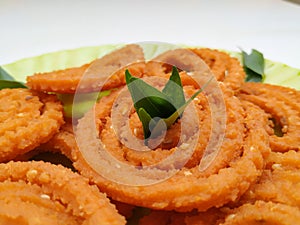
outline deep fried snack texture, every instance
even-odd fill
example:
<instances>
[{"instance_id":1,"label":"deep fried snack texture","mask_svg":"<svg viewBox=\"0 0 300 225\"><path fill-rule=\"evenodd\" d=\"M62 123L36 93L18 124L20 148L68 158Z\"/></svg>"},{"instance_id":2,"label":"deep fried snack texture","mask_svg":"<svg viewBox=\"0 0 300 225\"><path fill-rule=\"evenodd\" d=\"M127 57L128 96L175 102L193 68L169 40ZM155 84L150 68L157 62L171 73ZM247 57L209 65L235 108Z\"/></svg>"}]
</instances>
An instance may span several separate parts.
<instances>
[{"instance_id":1,"label":"deep fried snack texture","mask_svg":"<svg viewBox=\"0 0 300 225\"><path fill-rule=\"evenodd\" d=\"M135 165L143 165L147 166L153 164L158 163L163 159L172 155L177 150L176 146L181 136L187 137L184 142L190 144L189 136L197 135L193 131L197 122L192 119L183 119L193 117L192 112L186 111L181 121L174 124L167 132L165 138L159 146L155 150L150 152L136 151L120 144L120 138L116 136L112 124L113 122L110 116L111 109L117 95L117 91L110 96L103 98L95 108L97 117L97 125L100 129L100 138L107 148L106 149L119 160L125 162ZM228 141L223 142L222 150L211 165L200 176L207 176L216 172L221 168L226 167L230 161L240 154L243 141L244 126L240 123L243 119L243 110L239 101L235 98L232 99L232 92L224 88L225 103L227 110L226 114L227 120L227 128L226 137ZM212 116L208 101L205 95L199 94L195 100L196 110L200 125L200 134L197 138L197 144L192 154L185 165L186 168L192 168L198 166L199 162L202 157L208 141L212 133ZM131 132L142 139L143 137L142 125L136 113L129 117L129 123L131 126ZM195 92L195 88L185 85L184 90L189 97ZM127 107L117 103L121 111ZM181 128L181 124L190 128L185 131ZM219 132L222 122L219 121L219 125L216 132ZM115 146L119 146L117 149Z\"/></svg>"},{"instance_id":2,"label":"deep fried snack texture","mask_svg":"<svg viewBox=\"0 0 300 225\"><path fill-rule=\"evenodd\" d=\"M222 81L229 87L234 90L238 90L240 87L244 82L246 75L242 66L238 59L236 58L231 57L228 53L222 52L218 50L206 48L193 48L195 49L191 49L191 50L207 63L215 75L217 79L217 80Z\"/></svg>"},{"instance_id":3,"label":"deep fried snack texture","mask_svg":"<svg viewBox=\"0 0 300 225\"><path fill-rule=\"evenodd\" d=\"M227 207L223 207L221 208L212 208L204 212L198 212L190 215L186 215L185 218L185 225L217 225L223 222L226 214L226 210L223 209Z\"/></svg>"},{"instance_id":4,"label":"deep fried snack texture","mask_svg":"<svg viewBox=\"0 0 300 225\"><path fill-rule=\"evenodd\" d=\"M258 225L262 224L271 225L290 225L299 224L300 218L300 212L299 208L283 204L270 202L257 201L253 204L246 204L232 210L227 216L224 223L218 225L238 225L245 224Z\"/></svg>"},{"instance_id":5,"label":"deep fried snack texture","mask_svg":"<svg viewBox=\"0 0 300 225\"><path fill-rule=\"evenodd\" d=\"M95 171L85 160L79 151L73 166L83 175L87 177L115 200L135 205L142 206L154 209L158 209L182 211L190 211L195 208L200 211L204 211L212 207L220 207L227 203L236 201L241 195L245 193L249 186L255 182L260 174L264 165L264 159L269 152L268 139L266 132L263 128L267 122L261 116L261 111L257 107L250 103L245 103L245 118L240 121L242 125L246 124L245 128L245 137L242 142L241 149L238 149L239 155L232 160L226 163L224 167L219 169L216 173L203 177L197 166L190 168L183 168L172 177L159 183L143 186L124 185L105 178ZM94 123L94 118L88 112L85 117L80 120L77 129L77 140L82 141L88 146L92 146L95 144L88 134L92 128L89 123ZM227 99L229 105L236 108L241 107L237 98L232 97ZM231 143L231 132L225 139L222 148L227 148L230 141ZM230 121L234 121L239 118L237 115L229 114ZM122 174L123 171L120 170L113 172ZM101 120L101 118L96 119Z\"/></svg>"},{"instance_id":6,"label":"deep fried snack texture","mask_svg":"<svg viewBox=\"0 0 300 225\"><path fill-rule=\"evenodd\" d=\"M277 203L287 204L293 206L300 207L300 152L291 151L284 153L278 153L272 152L266 160L266 167L262 175L256 184L252 185L246 193L242 197L240 201L242 203L249 202L253 202L257 200L270 201Z\"/></svg>"},{"instance_id":7,"label":"deep fried snack texture","mask_svg":"<svg viewBox=\"0 0 300 225\"><path fill-rule=\"evenodd\" d=\"M275 134L273 129L269 129L270 139L270 145L273 151L286 152L284 151L293 150L300 151L300 92L296 90L291 88L268 84L256 83L249 83L244 84L241 89L239 96L239 98L247 100L252 102L257 105L270 115L270 119L275 120L275 123L279 125L279 129L282 134L278 135Z\"/></svg>"},{"instance_id":8,"label":"deep fried snack texture","mask_svg":"<svg viewBox=\"0 0 300 225\"><path fill-rule=\"evenodd\" d=\"M36 224L47 224L52 225L59 224L63 225L70 224L90 224L117 225L125 224L125 219L117 213L115 206L111 204L106 196L98 191L96 186L91 186L86 179L66 168L43 162L10 162L5 164L0 164L0 191L0 220L1 224L27 224L31 225Z\"/></svg>"},{"instance_id":9,"label":"deep fried snack texture","mask_svg":"<svg viewBox=\"0 0 300 225\"><path fill-rule=\"evenodd\" d=\"M66 123L61 127L60 131L56 134L46 143L41 145L36 149L31 152L30 152L29 156L32 157L41 153L42 152L60 153L64 155L72 161L76 161L77 160L76 155L77 150L73 150L78 148L74 135L73 130L73 125L70 123ZM135 206L116 201L112 201L112 202L116 207L119 213L127 218L129 218L132 214L132 212Z\"/></svg>"},{"instance_id":10,"label":"deep fried snack texture","mask_svg":"<svg viewBox=\"0 0 300 225\"><path fill-rule=\"evenodd\" d=\"M60 153L64 155L72 161L76 160L75 157L76 157L73 152L77 147L76 141L74 137L73 129L73 125L71 123L67 122L61 127L60 131L56 134L47 142L41 145L31 153L31 156L33 156L40 153L41 152L45 152Z\"/></svg>"},{"instance_id":11,"label":"deep fried snack texture","mask_svg":"<svg viewBox=\"0 0 300 225\"><path fill-rule=\"evenodd\" d=\"M146 74L150 75L153 74L158 74L162 76L171 72L171 66L169 65L174 65L180 69L188 72L199 71L202 73L205 73L205 71L201 71L201 65L200 60L205 62L209 67L215 76L218 81L224 82L225 85L236 92L244 82L245 77L245 73L238 59L232 57L227 53L216 50L205 48L198 48L196 49L182 49L170 50L161 54L153 59L147 63L146 68ZM189 80L187 75L183 79L183 83Z\"/></svg>"},{"instance_id":12,"label":"deep fried snack texture","mask_svg":"<svg viewBox=\"0 0 300 225\"><path fill-rule=\"evenodd\" d=\"M133 75L138 76L142 75L144 68L144 64L140 63L130 67L130 63L135 63L139 61L144 61L144 55L142 49L137 45L132 44L116 50L90 63L78 67L45 73L38 73L27 77L27 86L34 90L46 92L66 93L85 92L90 92L114 88L125 84L124 75L125 68L128 68Z\"/></svg>"},{"instance_id":13,"label":"deep fried snack texture","mask_svg":"<svg viewBox=\"0 0 300 225\"><path fill-rule=\"evenodd\" d=\"M25 153L33 149L42 143L47 142L59 130L60 126L64 123L61 103L57 99L55 95L50 95L38 93L27 89L4 89L0 91L0 161L2 162L10 160L17 156Z\"/></svg>"}]
</instances>

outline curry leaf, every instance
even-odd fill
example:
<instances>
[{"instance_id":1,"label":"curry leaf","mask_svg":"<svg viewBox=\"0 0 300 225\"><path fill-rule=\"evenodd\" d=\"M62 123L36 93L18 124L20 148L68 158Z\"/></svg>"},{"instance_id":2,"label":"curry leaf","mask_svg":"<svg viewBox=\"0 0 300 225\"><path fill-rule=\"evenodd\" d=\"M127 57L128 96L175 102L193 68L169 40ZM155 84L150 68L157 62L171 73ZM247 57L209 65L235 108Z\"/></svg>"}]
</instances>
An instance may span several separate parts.
<instances>
[{"instance_id":1,"label":"curry leaf","mask_svg":"<svg viewBox=\"0 0 300 225\"><path fill-rule=\"evenodd\" d=\"M254 49L253 48L250 54L245 53L247 52L242 51L242 60L244 68L244 70L246 73L246 81L249 82L262 82L263 79L265 75L264 74L264 65L265 67L264 57L262 53Z\"/></svg>"},{"instance_id":2,"label":"curry leaf","mask_svg":"<svg viewBox=\"0 0 300 225\"><path fill-rule=\"evenodd\" d=\"M150 137L151 133L149 126L150 122L152 118L151 117L144 108L140 108L137 112L140 119L142 123L143 128L144 136L145 139L149 137Z\"/></svg>"},{"instance_id":3,"label":"curry leaf","mask_svg":"<svg viewBox=\"0 0 300 225\"><path fill-rule=\"evenodd\" d=\"M142 80L134 77L133 78L127 69L125 73L127 86L131 94L134 104L136 111L138 112L140 108L144 108L151 117L152 118L157 117L161 117L165 118L177 110L172 104L170 98L166 95Z\"/></svg>"},{"instance_id":4,"label":"curry leaf","mask_svg":"<svg viewBox=\"0 0 300 225\"><path fill-rule=\"evenodd\" d=\"M138 78L134 77L126 69L125 75L127 86L129 90L133 100L136 111L142 123L144 133L145 145L148 141L147 138L152 137L156 137L162 133L166 129L171 127L182 114L189 103L201 92L202 92L204 87L210 82L212 78L199 90L187 101L185 99L182 85L180 77L177 68L173 67L172 73L169 80L165 86L162 91L160 91Z\"/></svg>"},{"instance_id":5,"label":"curry leaf","mask_svg":"<svg viewBox=\"0 0 300 225\"><path fill-rule=\"evenodd\" d=\"M263 78L264 77L260 74L256 73L253 71L249 69L245 68L244 67L244 71L246 72L246 82L262 82Z\"/></svg>"},{"instance_id":6,"label":"curry leaf","mask_svg":"<svg viewBox=\"0 0 300 225\"><path fill-rule=\"evenodd\" d=\"M198 94L202 92L203 89L200 89L187 101L171 115L167 118L155 118L151 119L151 118L143 108L143 116L141 117L141 121L143 125L144 133L148 134L143 136L146 138L150 137L151 134L154 138L156 137L162 133L165 129L165 128L169 128L171 125L175 123L177 119L181 116L185 109L188 105Z\"/></svg>"},{"instance_id":7,"label":"curry leaf","mask_svg":"<svg viewBox=\"0 0 300 225\"><path fill-rule=\"evenodd\" d=\"M14 81L15 79L10 75L1 67L0 68L0 80L7 80Z\"/></svg>"},{"instance_id":8,"label":"curry leaf","mask_svg":"<svg viewBox=\"0 0 300 225\"><path fill-rule=\"evenodd\" d=\"M26 86L21 82L15 81L15 79L10 75L1 67L0 68L0 90L4 89L5 88L26 88Z\"/></svg>"},{"instance_id":9,"label":"curry leaf","mask_svg":"<svg viewBox=\"0 0 300 225\"><path fill-rule=\"evenodd\" d=\"M211 77L206 84L191 96L191 98L187 101L180 107L178 108L176 112L175 112L167 118L163 119L162 119L168 128L173 124L174 124L177 119L181 116L185 109L197 95L199 95L210 82L212 79Z\"/></svg>"},{"instance_id":10,"label":"curry leaf","mask_svg":"<svg viewBox=\"0 0 300 225\"><path fill-rule=\"evenodd\" d=\"M181 106L185 103L185 99L181 81L179 73L176 67L174 66L173 65L172 72L172 73L169 79L169 80L162 91L164 93L171 99L173 105L177 108Z\"/></svg>"},{"instance_id":11,"label":"curry leaf","mask_svg":"<svg viewBox=\"0 0 300 225\"><path fill-rule=\"evenodd\" d=\"M15 81L7 80L0 80L0 90L4 89L5 88L27 88L23 83Z\"/></svg>"},{"instance_id":12,"label":"curry leaf","mask_svg":"<svg viewBox=\"0 0 300 225\"><path fill-rule=\"evenodd\" d=\"M189 100L184 103L186 104L184 104L179 108L178 108L176 112L175 112L167 118L165 119L163 119L167 126L168 127L170 127L184 111L185 109L197 95L201 93L203 89L198 90L196 93L193 94L193 95Z\"/></svg>"}]
</instances>

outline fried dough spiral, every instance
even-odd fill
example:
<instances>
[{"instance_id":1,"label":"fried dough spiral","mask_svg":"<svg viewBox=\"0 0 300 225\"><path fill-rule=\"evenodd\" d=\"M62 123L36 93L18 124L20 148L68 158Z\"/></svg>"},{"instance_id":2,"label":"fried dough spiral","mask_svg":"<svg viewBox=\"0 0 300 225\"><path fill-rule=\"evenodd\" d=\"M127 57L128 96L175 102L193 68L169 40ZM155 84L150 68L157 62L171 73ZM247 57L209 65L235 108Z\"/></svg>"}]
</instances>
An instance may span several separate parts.
<instances>
[{"instance_id":1,"label":"fried dough spiral","mask_svg":"<svg viewBox=\"0 0 300 225\"><path fill-rule=\"evenodd\" d=\"M261 224L272 225L285 225L298 224L300 220L300 211L298 208L283 204L268 202L258 201L253 204L245 204L240 207L235 209L225 218L225 222L218 225L225 225L246 224L257 225Z\"/></svg>"},{"instance_id":2,"label":"fried dough spiral","mask_svg":"<svg viewBox=\"0 0 300 225\"><path fill-rule=\"evenodd\" d=\"M67 93L84 92L93 92L103 90L120 86L125 84L124 75L125 68L128 68L133 75L140 76L143 74L144 66L143 62L133 68L129 65L140 61L144 61L144 57L142 49L137 45L131 44L133 45L127 45L88 64L73 68L45 73L38 73L27 77L27 86L34 90L45 92Z\"/></svg>"},{"instance_id":3,"label":"fried dough spiral","mask_svg":"<svg viewBox=\"0 0 300 225\"><path fill-rule=\"evenodd\" d=\"M215 76L217 80L222 82L229 88L237 92L241 86L244 82L246 75L241 64L237 59L232 57L227 53L216 50L205 48L195 48L193 49L179 49L167 51L156 57L147 63L146 68L146 74L150 75L154 74L162 76L171 72L172 65L176 66L180 69L187 72L199 71L199 66L197 62L201 59L208 65L212 72ZM187 77L182 79L186 79L189 77ZM205 71L201 71L202 73ZM183 80L183 84L185 81Z\"/></svg>"},{"instance_id":4,"label":"fried dough spiral","mask_svg":"<svg viewBox=\"0 0 300 225\"><path fill-rule=\"evenodd\" d=\"M257 105L265 111L269 116L271 120L271 127L278 126L277 131L279 134L275 133L274 129L269 129L270 139L270 144L273 151L284 152L291 150L300 151L300 92L296 90L291 88L268 84L256 83L249 83L244 84L241 89L239 96L239 98L247 100L252 102Z\"/></svg>"},{"instance_id":5,"label":"fried dough spiral","mask_svg":"<svg viewBox=\"0 0 300 225\"><path fill-rule=\"evenodd\" d=\"M227 86L233 90L239 90L239 89L244 82L246 75L241 64L237 59L230 56L227 53L207 48L195 48L191 50L207 63L212 71L215 75L217 79L218 80L224 82Z\"/></svg>"},{"instance_id":6,"label":"fried dough spiral","mask_svg":"<svg viewBox=\"0 0 300 225\"><path fill-rule=\"evenodd\" d=\"M59 224L63 225L68 224L87 224L95 225L102 224L111 225L113 224L118 225L125 224L124 218L118 214L115 208L109 201L104 194L100 193L95 186L90 186L86 179L66 168L43 162L11 162L4 164L0 164L0 168L1 172L0 177L0 207L0 220L1 224L27 224L31 225L40 224L50 224L52 225Z\"/></svg>"},{"instance_id":7,"label":"fried dough spiral","mask_svg":"<svg viewBox=\"0 0 300 225\"><path fill-rule=\"evenodd\" d=\"M0 91L0 162L4 162L13 159L17 156L30 151L42 143L46 142L56 133L57 133L60 127L64 122L62 105L57 99L55 95L49 95L25 89L4 89Z\"/></svg>"},{"instance_id":8,"label":"fried dough spiral","mask_svg":"<svg viewBox=\"0 0 300 225\"><path fill-rule=\"evenodd\" d=\"M232 129L226 131L226 137L221 147L220 155L218 155L213 165L218 164L223 166L206 175L199 171L197 166L189 168L184 167L171 177L161 182L151 185L139 186L125 185L109 179L96 172L95 168L91 168L82 155L82 147L92 148L97 145L95 141L90 138L89 134L93 128L93 124L95 119L90 112L79 121L77 129L77 141L85 144L79 146L79 151L74 164L75 168L83 175L96 184L110 196L116 200L127 203L154 209L158 209L182 211L189 211L195 208L200 211L204 211L214 206L220 207L226 203L235 201L242 195L257 178L261 173L264 163L264 159L269 151L267 134L263 128L267 124L266 117L257 118L261 111L252 104L248 103L241 104L236 97L225 97L227 109L227 125L236 124L235 128L240 127L242 136L238 139L240 131L232 133ZM96 120L101 123L109 121L109 114L110 106L102 108L101 100L96 106ZM109 145L108 149L117 149L110 154L114 155L121 154L117 159L122 160L122 143L105 144L105 145ZM224 162L223 154L229 149L228 146L232 146L231 156L234 157ZM100 138L102 133L105 132L105 126L101 125L97 125ZM112 101L113 94L102 100L107 102ZM131 176L120 169L117 172L124 175L121 176ZM148 154L159 154L159 152L152 151ZM113 146L120 146L117 148L109 148ZM231 142L234 140L239 140L239 142ZM108 139L113 140L113 135Z\"/></svg>"},{"instance_id":9,"label":"fried dough spiral","mask_svg":"<svg viewBox=\"0 0 300 225\"><path fill-rule=\"evenodd\" d=\"M27 89L0 89L0 224L35 225L39 224L64 225L90 224L131 225L203 225L268 224L289 225L300 224L300 92L294 89L265 83L246 83L244 69L239 60L222 51L205 48L178 48L166 51L146 62L144 55L149 56L146 45L129 44L94 61L79 67L44 73L38 73L27 77ZM172 75L180 87L180 95L189 103L183 112L176 106L177 114L170 110L177 117L156 136L152 136L152 122L168 121L169 118L149 118L151 109L157 116L160 108L154 109L156 100L165 96L175 104L177 88L165 88ZM135 77L129 83L138 80L158 89L162 95L155 95L153 89L143 92L148 86L144 84L137 92L147 104L153 104L148 114L135 108L137 102L129 91L128 75L124 76L126 68ZM144 139L144 124L150 124L150 138ZM63 103L66 111L79 109L80 114L63 114ZM162 49L155 47L149 55L159 53ZM177 67L180 78L173 71L173 66ZM108 90L101 94L95 93L103 90ZM201 88L201 94L194 96Z\"/></svg>"}]
</instances>

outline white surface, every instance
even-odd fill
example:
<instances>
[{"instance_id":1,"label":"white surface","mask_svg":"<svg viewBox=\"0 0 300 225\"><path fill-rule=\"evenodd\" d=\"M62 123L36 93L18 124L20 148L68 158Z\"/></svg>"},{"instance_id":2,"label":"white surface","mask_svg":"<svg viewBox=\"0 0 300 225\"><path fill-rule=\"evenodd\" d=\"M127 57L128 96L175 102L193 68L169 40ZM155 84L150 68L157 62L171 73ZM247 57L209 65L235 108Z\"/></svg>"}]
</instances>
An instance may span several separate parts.
<instances>
[{"instance_id":1,"label":"white surface","mask_svg":"<svg viewBox=\"0 0 300 225\"><path fill-rule=\"evenodd\" d=\"M76 0L61 1L55 0L48 1L44 0L0 0L0 25L1 29L0 44L0 65L12 62L22 58L59 50L95 45L115 43L128 43L146 41L159 41L171 43L179 43L236 50L240 47L247 51L254 48L264 53L265 57L273 60L282 62L294 67L300 68L300 6L286 1L278 0L252 0L248 1L236 0L208 0L204 1L188 0L154 0L150 1L138 0L123 1L109 0L90 1Z\"/></svg>"}]
</instances>

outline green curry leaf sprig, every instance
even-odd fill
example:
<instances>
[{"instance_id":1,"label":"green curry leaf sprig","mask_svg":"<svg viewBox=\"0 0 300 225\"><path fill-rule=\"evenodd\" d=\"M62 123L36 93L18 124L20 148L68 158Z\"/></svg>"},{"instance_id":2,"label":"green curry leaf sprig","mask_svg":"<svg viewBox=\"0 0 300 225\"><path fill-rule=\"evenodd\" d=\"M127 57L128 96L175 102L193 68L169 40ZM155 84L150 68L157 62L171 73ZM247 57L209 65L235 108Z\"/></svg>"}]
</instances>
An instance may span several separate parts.
<instances>
[{"instance_id":1,"label":"green curry leaf sprig","mask_svg":"<svg viewBox=\"0 0 300 225\"><path fill-rule=\"evenodd\" d=\"M21 82L15 81L15 79L10 75L1 67L0 68L0 90L6 88L26 88L26 86Z\"/></svg>"},{"instance_id":2,"label":"green curry leaf sprig","mask_svg":"<svg viewBox=\"0 0 300 225\"><path fill-rule=\"evenodd\" d=\"M244 68L245 73L246 71L246 81L249 82L262 82L265 76L264 72L265 62L264 57L262 53L254 49L253 48L250 54L245 53L247 52L242 51L242 61Z\"/></svg>"},{"instance_id":3,"label":"green curry leaf sprig","mask_svg":"<svg viewBox=\"0 0 300 225\"><path fill-rule=\"evenodd\" d=\"M125 75L127 86L131 95L137 113L142 123L144 135L145 142L147 145L147 140L150 136L152 137L156 137L161 134L162 130L169 127L176 122L176 121L182 114L187 106L203 89L199 89L190 99L186 101L184 94L182 85L179 73L176 67L173 67L171 75L169 79L164 88L160 91L142 80L138 78L132 76L128 70L126 70Z\"/></svg>"}]
</instances>

